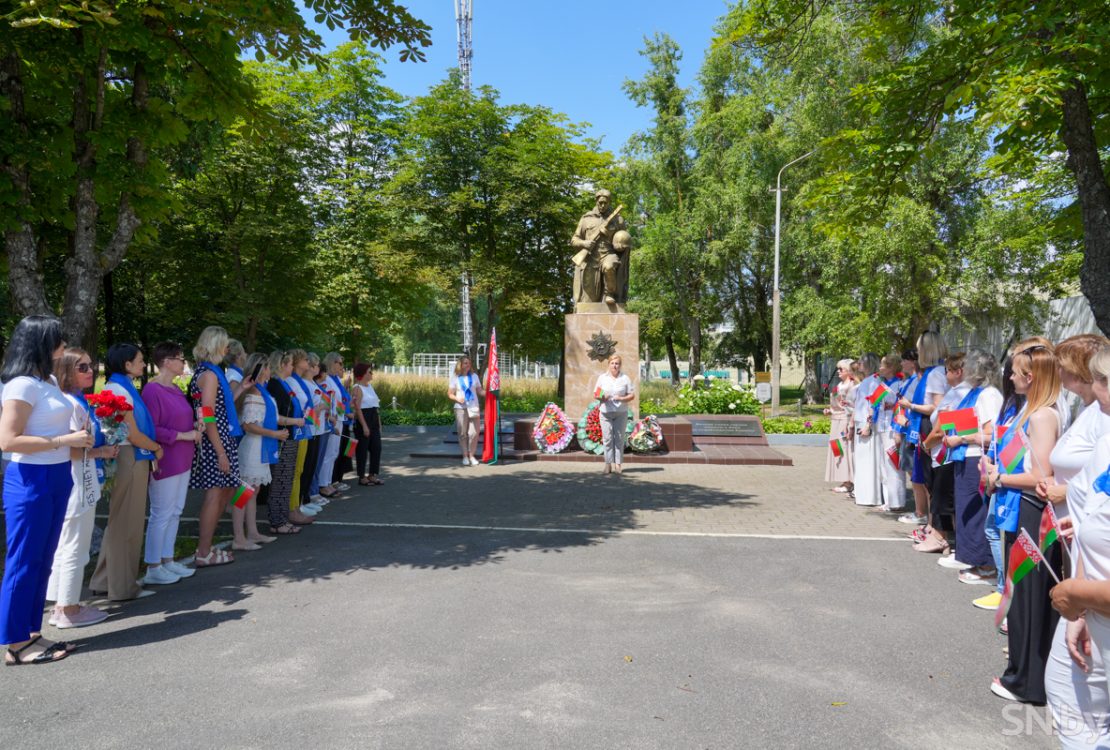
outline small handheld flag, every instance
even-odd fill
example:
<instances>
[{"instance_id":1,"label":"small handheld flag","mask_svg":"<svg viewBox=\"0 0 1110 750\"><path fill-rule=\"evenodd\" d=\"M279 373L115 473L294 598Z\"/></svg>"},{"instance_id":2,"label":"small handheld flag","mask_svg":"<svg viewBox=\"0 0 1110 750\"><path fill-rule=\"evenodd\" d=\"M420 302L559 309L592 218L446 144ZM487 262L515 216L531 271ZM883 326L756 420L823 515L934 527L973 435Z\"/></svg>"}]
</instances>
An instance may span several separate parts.
<instances>
[{"instance_id":1,"label":"small handheld flag","mask_svg":"<svg viewBox=\"0 0 1110 750\"><path fill-rule=\"evenodd\" d=\"M1042 553L1046 552L1051 545L1059 542L1059 526L1052 502L1047 502L1041 518L1040 527L1040 549Z\"/></svg>"},{"instance_id":2,"label":"small handheld flag","mask_svg":"<svg viewBox=\"0 0 1110 750\"><path fill-rule=\"evenodd\" d=\"M594 395L594 399L599 400L603 399L605 396L604 390L600 386L595 389Z\"/></svg>"},{"instance_id":3,"label":"small handheld flag","mask_svg":"<svg viewBox=\"0 0 1110 750\"><path fill-rule=\"evenodd\" d=\"M249 501L255 494L255 490L250 485L242 484L237 488L232 501L234 507L241 509L245 507Z\"/></svg>"},{"instance_id":4,"label":"small handheld flag","mask_svg":"<svg viewBox=\"0 0 1110 750\"><path fill-rule=\"evenodd\" d=\"M315 427L317 423L315 419L315 412L313 408L307 408L304 413L304 417L306 425Z\"/></svg>"},{"instance_id":5,"label":"small handheld flag","mask_svg":"<svg viewBox=\"0 0 1110 750\"><path fill-rule=\"evenodd\" d=\"M834 457L839 458L843 457L845 454L845 449L843 441L840 438L830 440L830 448Z\"/></svg>"},{"instance_id":6,"label":"small handheld flag","mask_svg":"<svg viewBox=\"0 0 1110 750\"><path fill-rule=\"evenodd\" d=\"M892 392L884 383L879 382L874 390L867 398L867 400L872 407L878 406L886 396L890 395Z\"/></svg>"},{"instance_id":7,"label":"small handheld flag","mask_svg":"<svg viewBox=\"0 0 1110 750\"><path fill-rule=\"evenodd\" d=\"M354 458L357 452L357 442L352 438L348 436L347 439L347 445L344 451L344 455L349 458Z\"/></svg>"},{"instance_id":8,"label":"small handheld flag","mask_svg":"<svg viewBox=\"0 0 1110 750\"><path fill-rule=\"evenodd\" d=\"M1023 465L1024 459L1027 452L1027 447L1023 431L1018 428L1008 443L998 456L1000 465L1004 467L1006 474L1013 474Z\"/></svg>"},{"instance_id":9,"label":"small handheld flag","mask_svg":"<svg viewBox=\"0 0 1110 750\"><path fill-rule=\"evenodd\" d=\"M1026 530L1022 529L1020 534L1010 549L1010 559L1004 589L1003 596L995 616L995 623L998 627L1006 616L1012 599L1014 587L1026 576L1030 573L1043 558Z\"/></svg>"},{"instance_id":10,"label":"small handheld flag","mask_svg":"<svg viewBox=\"0 0 1110 750\"><path fill-rule=\"evenodd\" d=\"M900 452L897 446L891 446L886 450L886 454L896 470L900 470Z\"/></svg>"},{"instance_id":11,"label":"small handheld flag","mask_svg":"<svg viewBox=\"0 0 1110 750\"><path fill-rule=\"evenodd\" d=\"M973 406L961 409L941 412L938 417L938 424L941 430L960 436L977 434L979 427L979 423L977 415Z\"/></svg>"}]
</instances>

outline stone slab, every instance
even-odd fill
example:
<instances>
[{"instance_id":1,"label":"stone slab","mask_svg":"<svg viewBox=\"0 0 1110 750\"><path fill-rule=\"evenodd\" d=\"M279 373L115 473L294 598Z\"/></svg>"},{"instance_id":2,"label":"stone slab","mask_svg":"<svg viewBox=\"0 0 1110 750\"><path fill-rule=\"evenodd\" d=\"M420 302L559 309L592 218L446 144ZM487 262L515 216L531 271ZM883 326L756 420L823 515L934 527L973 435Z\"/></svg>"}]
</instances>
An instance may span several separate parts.
<instances>
[{"instance_id":1,"label":"stone slab","mask_svg":"<svg viewBox=\"0 0 1110 750\"><path fill-rule=\"evenodd\" d=\"M588 340L596 334L605 333L616 342L616 352L622 357L622 370L631 379L636 390L636 399L629 404L631 419L639 414L639 316L635 314L619 313L576 313L566 315L564 341L566 365L564 409L571 420L576 423L591 401L596 379L607 367L606 363L593 360L588 357L590 350Z\"/></svg>"}]
</instances>

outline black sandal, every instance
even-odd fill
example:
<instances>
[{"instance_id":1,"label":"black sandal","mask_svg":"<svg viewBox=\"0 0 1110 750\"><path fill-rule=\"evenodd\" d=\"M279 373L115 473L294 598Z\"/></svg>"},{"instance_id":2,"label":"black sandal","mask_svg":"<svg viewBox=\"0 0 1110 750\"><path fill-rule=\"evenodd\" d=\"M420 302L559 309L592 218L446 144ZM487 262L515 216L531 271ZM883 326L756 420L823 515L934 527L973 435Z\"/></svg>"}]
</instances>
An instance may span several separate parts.
<instances>
[{"instance_id":1,"label":"black sandal","mask_svg":"<svg viewBox=\"0 0 1110 750\"><path fill-rule=\"evenodd\" d=\"M283 535L295 535L301 533L301 529L302 528L291 522L289 522L284 525L276 528L271 526L270 531L272 534L280 536Z\"/></svg>"},{"instance_id":2,"label":"black sandal","mask_svg":"<svg viewBox=\"0 0 1110 750\"><path fill-rule=\"evenodd\" d=\"M363 477L358 480L358 484L362 486L369 486L373 484L373 483L369 478Z\"/></svg>"},{"instance_id":3,"label":"black sandal","mask_svg":"<svg viewBox=\"0 0 1110 750\"><path fill-rule=\"evenodd\" d=\"M20 654L40 640L42 636L37 636L18 650L7 648L7 654L12 657L13 661L5 660L5 666L36 665L64 660L76 647L64 641L56 642L29 660L22 659ZM62 654L59 658L54 658L58 653Z\"/></svg>"}]
</instances>

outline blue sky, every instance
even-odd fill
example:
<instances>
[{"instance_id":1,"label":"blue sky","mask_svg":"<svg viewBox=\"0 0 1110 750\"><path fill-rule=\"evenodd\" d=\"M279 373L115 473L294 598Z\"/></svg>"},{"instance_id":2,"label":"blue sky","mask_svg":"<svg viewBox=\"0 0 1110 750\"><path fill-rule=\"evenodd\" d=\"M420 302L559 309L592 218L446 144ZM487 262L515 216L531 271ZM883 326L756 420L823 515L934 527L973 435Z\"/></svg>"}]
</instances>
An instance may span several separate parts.
<instances>
[{"instance_id":1,"label":"blue sky","mask_svg":"<svg viewBox=\"0 0 1110 750\"><path fill-rule=\"evenodd\" d=\"M631 134L650 128L651 114L629 101L620 87L626 78L639 79L646 70L646 60L638 54L645 36L666 31L679 45L683 52L681 84L692 87L716 22L730 7L724 0L696 0L688 2L669 0L613 0L606 2L575 0L545 3L502 0L474 0L473 16L473 84L491 86L501 93L501 102L543 105L567 115L573 122L591 122L590 135L602 139L602 146L618 154ZM396 49L386 50L386 84L407 97L423 94L457 64L456 27L452 0L409 0L409 11L432 26L433 46L427 50L427 63L399 63ZM346 32L320 29L330 48L347 41Z\"/></svg>"}]
</instances>

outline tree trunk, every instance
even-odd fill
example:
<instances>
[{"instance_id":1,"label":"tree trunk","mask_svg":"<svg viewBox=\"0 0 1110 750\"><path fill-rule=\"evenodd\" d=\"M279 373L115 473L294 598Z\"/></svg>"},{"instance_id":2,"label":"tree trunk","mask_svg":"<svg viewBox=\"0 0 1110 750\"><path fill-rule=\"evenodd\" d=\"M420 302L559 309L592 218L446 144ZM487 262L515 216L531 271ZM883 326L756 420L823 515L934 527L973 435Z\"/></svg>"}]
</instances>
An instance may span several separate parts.
<instances>
[{"instance_id":1,"label":"tree trunk","mask_svg":"<svg viewBox=\"0 0 1110 750\"><path fill-rule=\"evenodd\" d=\"M672 385L679 385L680 375L678 367L677 356L674 347L673 336L669 332L665 334L665 343L671 374Z\"/></svg>"},{"instance_id":2,"label":"tree trunk","mask_svg":"<svg viewBox=\"0 0 1110 750\"><path fill-rule=\"evenodd\" d=\"M566 390L565 386L566 364L566 358L565 343L560 352L560 366L557 390L557 398L565 404L565 400Z\"/></svg>"},{"instance_id":3,"label":"tree trunk","mask_svg":"<svg viewBox=\"0 0 1110 750\"><path fill-rule=\"evenodd\" d=\"M804 358L805 365L804 378L804 391L805 401L808 405L821 402L821 384L818 377L817 369L820 353L814 353Z\"/></svg>"},{"instance_id":4,"label":"tree trunk","mask_svg":"<svg viewBox=\"0 0 1110 750\"><path fill-rule=\"evenodd\" d=\"M690 322L689 329L690 341L689 364L689 377L692 378L701 373L702 369L701 357L702 339L702 327L699 319L693 318Z\"/></svg>"},{"instance_id":5,"label":"tree trunk","mask_svg":"<svg viewBox=\"0 0 1110 750\"><path fill-rule=\"evenodd\" d=\"M1082 83L1077 82L1073 87L1062 92L1063 110L1063 124L1060 135L1067 147L1067 165L1075 176L1084 232L1084 259L1080 277L1082 291L1087 298L1099 328L1110 336L1110 189L1101 162L1086 90Z\"/></svg>"},{"instance_id":6,"label":"tree trunk","mask_svg":"<svg viewBox=\"0 0 1110 750\"><path fill-rule=\"evenodd\" d=\"M5 231L4 235L9 267L9 290L15 311L19 316L51 314L39 265L40 253L28 214L31 208L30 172L29 163L19 163L5 162L2 166L18 195L17 203L20 213L16 228ZM0 61L0 95L7 100L9 116L18 133L25 137L27 133L24 100L24 93L19 55L13 52Z\"/></svg>"}]
</instances>

